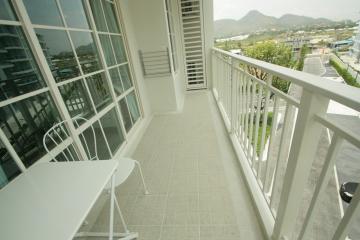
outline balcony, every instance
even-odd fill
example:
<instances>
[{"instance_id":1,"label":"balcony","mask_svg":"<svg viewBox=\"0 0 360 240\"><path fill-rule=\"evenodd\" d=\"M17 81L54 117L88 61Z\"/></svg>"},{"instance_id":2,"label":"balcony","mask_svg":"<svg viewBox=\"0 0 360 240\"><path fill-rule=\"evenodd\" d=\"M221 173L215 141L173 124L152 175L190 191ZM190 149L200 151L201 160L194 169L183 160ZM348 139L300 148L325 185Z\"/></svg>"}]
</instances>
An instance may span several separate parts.
<instances>
[{"instance_id":1,"label":"balcony","mask_svg":"<svg viewBox=\"0 0 360 240\"><path fill-rule=\"evenodd\" d=\"M54 10L49 19L29 14L34 6L27 1L7 1L15 10L19 16L11 20L2 20L2 25L14 32L20 28L19 37L29 49L32 64L41 70L25 89L7 90L0 109L6 114L0 134L0 142L5 161L1 163L5 170L0 187L12 187L9 182L39 162L48 162L54 157L46 152L41 143L43 133L55 123L78 116L86 117L89 121L77 128L68 126L69 140L75 144L74 151L84 160L87 156L80 135L90 133L86 130L93 126L98 134L97 143L100 147L99 158L105 159L131 156L141 162L150 193L145 196L136 170L124 184L117 186L117 195L130 230L139 232L140 239L214 239L329 240L359 239L360 211L360 191L356 192L350 205L340 201L338 192L339 184L345 181L360 181L360 168L358 162L360 143L359 119L360 103L360 91L340 83L212 48L213 40L212 1L187 0L169 1L126 0L120 1L78 1L76 6L63 7L71 2L54 1ZM105 190L81 230L107 231L109 215L108 195ZM273 83L280 80L290 85L290 92L284 92L276 88ZM65 42L62 50L67 58L50 54ZM345 116L336 111L340 108L356 112L356 116ZM72 27L72 17L79 17L84 26ZM49 20L62 19L62 27L49 25ZM50 150L56 155L65 150L68 145ZM54 31L59 33L58 42L46 40L54 38ZM118 216L115 227L120 231L122 227ZM63 13L71 8L74 16ZM66 196L75 197L64 190Z\"/></svg>"},{"instance_id":2,"label":"balcony","mask_svg":"<svg viewBox=\"0 0 360 240\"><path fill-rule=\"evenodd\" d=\"M343 117L328 113L329 104L343 105L356 111L360 110L359 90L314 76L244 57L238 56L213 48L212 59L213 81L212 91L205 90L187 94L183 111L177 114L163 115L154 117L132 157L140 160L144 167L145 176L150 186L151 195L143 195L139 177L134 174L128 182L116 189L131 230L138 231L141 239L306 239L354 239L358 238L359 193L357 193L349 206L339 206L338 183L334 164L344 164L347 149L351 146L353 154L359 154L360 134L356 131L359 121L358 117ZM105 205L92 226L92 230L106 230L109 206ZM277 77L288 80L292 84L289 93L282 92L271 85L271 81ZM268 76L265 82L248 73L250 67L266 72ZM265 124L271 116L272 120L267 134Z\"/></svg>"},{"instance_id":3,"label":"balcony","mask_svg":"<svg viewBox=\"0 0 360 240\"><path fill-rule=\"evenodd\" d=\"M130 230L139 232L140 239L252 239L256 240L264 239L250 196L242 178L240 168L226 136L226 132L210 91L202 91L195 93L187 94L183 112L179 114L167 115L154 117L133 156L143 164L143 169L151 194L147 196L143 194L139 176L134 173L126 183L117 187L117 192L127 222ZM93 227L93 231L106 231L108 227L108 204L106 204L97 219ZM119 220L117 226L122 227Z\"/></svg>"}]
</instances>

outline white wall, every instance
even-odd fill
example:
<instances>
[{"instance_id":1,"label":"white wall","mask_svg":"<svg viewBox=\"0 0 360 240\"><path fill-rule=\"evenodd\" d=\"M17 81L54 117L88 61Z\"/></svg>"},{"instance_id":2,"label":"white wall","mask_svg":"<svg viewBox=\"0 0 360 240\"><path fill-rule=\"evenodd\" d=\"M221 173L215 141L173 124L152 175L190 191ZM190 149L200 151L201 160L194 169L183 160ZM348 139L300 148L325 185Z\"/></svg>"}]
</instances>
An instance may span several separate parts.
<instances>
[{"instance_id":1,"label":"white wall","mask_svg":"<svg viewBox=\"0 0 360 240\"><path fill-rule=\"evenodd\" d=\"M129 11L128 0L119 1L120 4L116 5L118 6L122 16L121 15L123 25L122 28L124 34L127 41L129 63L131 64L133 72L133 79L137 86L139 93L144 117L152 116L152 111L148 96L148 93L146 88L145 81L142 75L142 71L140 63L138 56L137 40L135 36L134 29L132 25L131 18L129 15Z\"/></svg>"},{"instance_id":2,"label":"white wall","mask_svg":"<svg viewBox=\"0 0 360 240\"><path fill-rule=\"evenodd\" d=\"M181 108L184 94L180 84L183 76L179 73L161 77L144 77L142 73L141 65L138 52L141 50L145 52L163 50L170 47L168 37L164 4L164 0L121 0L120 5L122 11L131 52L133 64L136 69L136 77L139 83L139 87L145 88L147 95L147 99L142 98L142 101L148 101L149 107L151 113L159 114L178 111Z\"/></svg>"},{"instance_id":3,"label":"white wall","mask_svg":"<svg viewBox=\"0 0 360 240\"><path fill-rule=\"evenodd\" d=\"M213 8L213 1L211 0L202 0L203 10L203 24L205 52L205 65L206 67L207 85L210 90L212 86L212 79L211 54L211 50L214 44L214 33L213 35L214 29Z\"/></svg>"},{"instance_id":4,"label":"white wall","mask_svg":"<svg viewBox=\"0 0 360 240\"><path fill-rule=\"evenodd\" d=\"M176 54L178 65L177 70L174 74L174 79L175 89L178 107L179 112L180 111L182 110L185 98L186 85L185 81L186 77L185 64L184 57L185 59L183 48L182 34L181 23L181 18L180 13L179 4L178 0L170 0L172 8L174 29L176 37Z\"/></svg>"}]
</instances>

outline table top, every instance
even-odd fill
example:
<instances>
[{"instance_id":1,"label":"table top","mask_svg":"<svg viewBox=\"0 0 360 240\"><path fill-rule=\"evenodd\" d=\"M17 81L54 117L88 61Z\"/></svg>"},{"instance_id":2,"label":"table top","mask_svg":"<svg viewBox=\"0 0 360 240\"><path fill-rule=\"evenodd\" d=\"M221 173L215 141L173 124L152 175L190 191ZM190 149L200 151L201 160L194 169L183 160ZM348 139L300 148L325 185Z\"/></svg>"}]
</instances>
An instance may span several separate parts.
<instances>
[{"instance_id":1,"label":"table top","mask_svg":"<svg viewBox=\"0 0 360 240\"><path fill-rule=\"evenodd\" d=\"M108 160L104 161L92 161L58 162L40 163L32 167L8 184L7 186L0 190L0 238L5 240L18 240L22 239L39 240L66 240L71 239L76 233L99 196L118 166L118 162L113 160Z\"/></svg>"}]
</instances>

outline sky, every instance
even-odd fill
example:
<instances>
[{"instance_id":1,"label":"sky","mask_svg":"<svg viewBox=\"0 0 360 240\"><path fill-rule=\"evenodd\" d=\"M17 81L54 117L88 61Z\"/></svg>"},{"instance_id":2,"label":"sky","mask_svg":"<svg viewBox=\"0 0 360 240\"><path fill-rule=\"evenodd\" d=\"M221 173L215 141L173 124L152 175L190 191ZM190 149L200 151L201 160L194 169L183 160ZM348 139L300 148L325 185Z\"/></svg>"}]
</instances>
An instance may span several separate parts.
<instances>
[{"instance_id":1,"label":"sky","mask_svg":"<svg viewBox=\"0 0 360 240\"><path fill-rule=\"evenodd\" d=\"M247 12L254 9L259 11L266 15L279 17L287 13L301 15L318 18L319 17L324 17L333 20L342 20L347 19L356 20L360 20L360 0L214 0L214 19L216 20L226 18L239 19L244 16Z\"/></svg>"}]
</instances>

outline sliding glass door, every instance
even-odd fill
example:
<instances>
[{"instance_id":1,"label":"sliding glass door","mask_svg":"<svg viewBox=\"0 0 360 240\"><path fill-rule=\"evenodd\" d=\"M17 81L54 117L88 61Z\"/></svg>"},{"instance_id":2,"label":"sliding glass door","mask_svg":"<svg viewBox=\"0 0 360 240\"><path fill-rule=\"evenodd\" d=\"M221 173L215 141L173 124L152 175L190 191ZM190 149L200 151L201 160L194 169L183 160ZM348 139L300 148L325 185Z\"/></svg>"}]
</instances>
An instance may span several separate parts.
<instances>
[{"instance_id":1,"label":"sliding glass door","mask_svg":"<svg viewBox=\"0 0 360 240\"><path fill-rule=\"evenodd\" d=\"M50 157L45 151L42 145L42 136L52 125L67 118L82 117L90 120L79 126L75 126L70 135L77 136L83 132L85 137L91 124L96 129L97 139L104 144L98 144L100 158L107 159L113 157L127 142L129 134L141 117L138 99L126 50L124 35L117 7L114 2L107 0L0 0L0 117L1 121L0 140L0 189L25 169L38 161L49 161ZM84 147L81 141L73 141L80 148Z\"/></svg>"}]
</instances>

